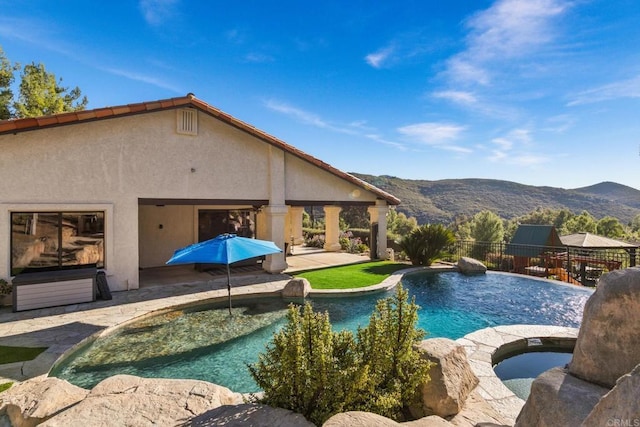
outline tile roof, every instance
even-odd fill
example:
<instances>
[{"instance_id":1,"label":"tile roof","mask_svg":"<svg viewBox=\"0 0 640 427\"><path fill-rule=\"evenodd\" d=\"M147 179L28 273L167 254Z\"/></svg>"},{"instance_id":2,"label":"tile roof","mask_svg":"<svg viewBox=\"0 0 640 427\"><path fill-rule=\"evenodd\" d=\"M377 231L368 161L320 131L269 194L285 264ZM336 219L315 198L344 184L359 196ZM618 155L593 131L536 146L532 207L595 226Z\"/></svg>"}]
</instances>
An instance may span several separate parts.
<instances>
[{"instance_id":1,"label":"tile roof","mask_svg":"<svg viewBox=\"0 0 640 427\"><path fill-rule=\"evenodd\" d=\"M194 107L236 128L246 132L260 139L335 175L371 192L391 205L398 205L401 201L394 196L354 176L340 170L288 144L283 141L200 100L192 94L185 95L187 96L140 103L63 113L47 116L0 121L0 135L37 130L57 126L68 125L164 110L186 107Z\"/></svg>"}]
</instances>

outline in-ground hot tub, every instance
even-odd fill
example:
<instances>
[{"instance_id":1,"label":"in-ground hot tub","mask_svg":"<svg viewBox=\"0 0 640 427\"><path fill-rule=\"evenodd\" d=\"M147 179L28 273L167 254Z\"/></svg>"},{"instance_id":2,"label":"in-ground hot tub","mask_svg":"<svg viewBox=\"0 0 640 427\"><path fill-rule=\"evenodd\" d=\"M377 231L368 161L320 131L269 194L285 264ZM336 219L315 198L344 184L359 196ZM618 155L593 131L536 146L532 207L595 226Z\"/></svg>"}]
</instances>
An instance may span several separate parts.
<instances>
[{"instance_id":1,"label":"in-ground hot tub","mask_svg":"<svg viewBox=\"0 0 640 427\"><path fill-rule=\"evenodd\" d=\"M515 395L524 400L528 398L533 380L542 373L554 367L565 367L571 360L576 338L546 337L544 338L526 338L506 344L498 349L492 356L493 369L497 376Z\"/></svg>"}]
</instances>

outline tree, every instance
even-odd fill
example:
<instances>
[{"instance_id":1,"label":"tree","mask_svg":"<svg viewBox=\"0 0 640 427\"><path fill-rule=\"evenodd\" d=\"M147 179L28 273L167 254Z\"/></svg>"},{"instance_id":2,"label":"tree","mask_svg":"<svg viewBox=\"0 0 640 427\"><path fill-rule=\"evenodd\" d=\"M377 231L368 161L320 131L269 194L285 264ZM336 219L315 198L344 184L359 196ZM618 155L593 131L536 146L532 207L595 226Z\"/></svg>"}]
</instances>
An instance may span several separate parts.
<instances>
[{"instance_id":1,"label":"tree","mask_svg":"<svg viewBox=\"0 0 640 427\"><path fill-rule=\"evenodd\" d=\"M23 67L20 76L19 91L17 101L11 88L15 80L15 72L21 70L20 64L11 64L0 46L0 119L4 120L14 118L34 117L59 113L83 110L88 102L87 97L82 95L78 87L71 89L62 86L62 79L57 79L55 75L47 71L42 63L32 63Z\"/></svg>"},{"instance_id":2,"label":"tree","mask_svg":"<svg viewBox=\"0 0 640 427\"><path fill-rule=\"evenodd\" d=\"M624 233L624 228L618 219L610 216L606 216L598 221L596 226L597 234L600 235L611 238L619 238L623 237Z\"/></svg>"},{"instance_id":3,"label":"tree","mask_svg":"<svg viewBox=\"0 0 640 427\"><path fill-rule=\"evenodd\" d=\"M637 214L632 220L630 224L631 231L635 233L636 232L640 232L640 214Z\"/></svg>"},{"instance_id":4,"label":"tree","mask_svg":"<svg viewBox=\"0 0 640 427\"><path fill-rule=\"evenodd\" d=\"M390 209L387 215L387 231L391 234L397 236L406 236L418 227L416 218L412 217L408 218L403 212L399 212L395 209Z\"/></svg>"},{"instance_id":5,"label":"tree","mask_svg":"<svg viewBox=\"0 0 640 427\"><path fill-rule=\"evenodd\" d=\"M478 242L484 242L497 243L502 241L504 237L504 227L502 219L496 214L488 210L484 210L474 215L471 224L471 237Z\"/></svg>"},{"instance_id":6,"label":"tree","mask_svg":"<svg viewBox=\"0 0 640 427\"><path fill-rule=\"evenodd\" d=\"M596 233L597 229L597 223L594 217L586 211L582 211L580 215L575 216L568 220L565 224L564 230L565 230L567 234L581 233L586 232L592 233Z\"/></svg>"},{"instance_id":7,"label":"tree","mask_svg":"<svg viewBox=\"0 0 640 427\"><path fill-rule=\"evenodd\" d=\"M20 118L55 114L63 112L67 112L83 110L88 102L86 96L79 101L78 100L81 96L81 90L77 87L71 90L61 86L62 78L57 81L55 75L46 71L45 67L42 63L38 64L33 63L24 67L21 76L21 82L19 88L19 98L14 104L15 112L16 116Z\"/></svg>"},{"instance_id":8,"label":"tree","mask_svg":"<svg viewBox=\"0 0 640 427\"><path fill-rule=\"evenodd\" d=\"M12 65L10 61L6 57L1 47L0 48L0 120L6 120L12 118L11 110L11 106L13 98L13 93L11 89L11 86L14 81L14 71L17 71L20 67L16 64Z\"/></svg>"},{"instance_id":9,"label":"tree","mask_svg":"<svg viewBox=\"0 0 640 427\"><path fill-rule=\"evenodd\" d=\"M340 213L340 221L344 220L345 228L340 229L357 228L370 228L369 214L366 206L347 206L349 207L344 207Z\"/></svg>"}]
</instances>

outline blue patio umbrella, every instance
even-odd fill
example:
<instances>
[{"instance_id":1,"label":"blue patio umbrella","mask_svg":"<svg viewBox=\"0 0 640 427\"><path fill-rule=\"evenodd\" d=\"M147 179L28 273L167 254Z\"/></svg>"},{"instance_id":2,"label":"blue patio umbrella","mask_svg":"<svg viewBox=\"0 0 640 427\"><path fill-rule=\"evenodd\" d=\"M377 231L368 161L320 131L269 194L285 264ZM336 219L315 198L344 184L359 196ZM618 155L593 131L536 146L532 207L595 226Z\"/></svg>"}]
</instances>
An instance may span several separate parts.
<instances>
[{"instance_id":1,"label":"blue patio umbrella","mask_svg":"<svg viewBox=\"0 0 640 427\"><path fill-rule=\"evenodd\" d=\"M169 265L177 264L206 263L225 264L227 268L227 275L229 302L229 312L231 315L231 296L230 273L230 264L240 261L261 256L283 252L273 242L269 241L240 237L235 234L228 234L224 233L212 239L190 245L175 251L173 256L165 263Z\"/></svg>"}]
</instances>

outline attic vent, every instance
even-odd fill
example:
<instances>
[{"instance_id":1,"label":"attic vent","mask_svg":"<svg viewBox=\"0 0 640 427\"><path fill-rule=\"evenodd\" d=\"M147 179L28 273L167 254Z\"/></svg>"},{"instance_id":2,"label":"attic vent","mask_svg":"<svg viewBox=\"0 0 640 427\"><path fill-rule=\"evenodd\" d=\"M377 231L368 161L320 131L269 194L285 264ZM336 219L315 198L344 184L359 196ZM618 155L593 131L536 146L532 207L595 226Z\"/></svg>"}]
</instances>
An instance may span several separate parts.
<instances>
[{"instance_id":1,"label":"attic vent","mask_svg":"<svg viewBox=\"0 0 640 427\"><path fill-rule=\"evenodd\" d=\"M193 109L178 109L177 112L177 133L180 134L193 135L197 135L198 131L197 110Z\"/></svg>"}]
</instances>

